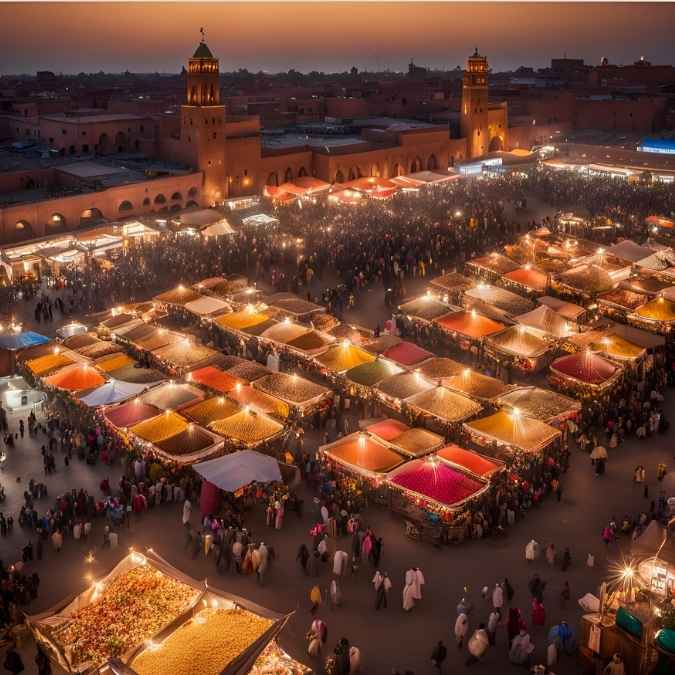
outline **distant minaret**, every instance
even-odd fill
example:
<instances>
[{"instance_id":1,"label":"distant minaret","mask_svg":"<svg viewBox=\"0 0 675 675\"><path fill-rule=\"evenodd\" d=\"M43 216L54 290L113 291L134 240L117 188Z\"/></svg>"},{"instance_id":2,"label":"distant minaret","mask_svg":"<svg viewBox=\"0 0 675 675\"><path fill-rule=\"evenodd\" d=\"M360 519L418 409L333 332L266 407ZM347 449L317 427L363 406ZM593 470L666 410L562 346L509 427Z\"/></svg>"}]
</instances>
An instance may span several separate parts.
<instances>
[{"instance_id":1,"label":"distant minaret","mask_svg":"<svg viewBox=\"0 0 675 675\"><path fill-rule=\"evenodd\" d=\"M487 81L488 67L487 58L479 54L476 47L474 54L469 57L463 78L462 98L460 120L460 129L462 137L467 138L467 149L468 157L476 157L485 154L488 149L488 85Z\"/></svg>"},{"instance_id":2,"label":"distant minaret","mask_svg":"<svg viewBox=\"0 0 675 675\"><path fill-rule=\"evenodd\" d=\"M204 29L200 28L201 40L193 55L188 62L186 96L186 105L181 106L181 138L196 168L202 171L204 176L203 180L202 199L203 205L209 205L225 199L228 191L225 162L225 108L220 102L219 61L213 55L206 43Z\"/></svg>"}]
</instances>

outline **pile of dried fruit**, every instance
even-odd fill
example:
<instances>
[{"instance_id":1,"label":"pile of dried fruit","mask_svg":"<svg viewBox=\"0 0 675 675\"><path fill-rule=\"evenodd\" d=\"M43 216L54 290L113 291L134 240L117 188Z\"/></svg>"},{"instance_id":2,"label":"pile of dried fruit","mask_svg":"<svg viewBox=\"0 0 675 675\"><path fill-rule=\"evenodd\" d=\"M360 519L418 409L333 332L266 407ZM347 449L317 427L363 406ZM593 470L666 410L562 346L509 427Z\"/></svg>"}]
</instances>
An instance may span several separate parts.
<instances>
[{"instance_id":1,"label":"pile of dried fruit","mask_svg":"<svg viewBox=\"0 0 675 675\"><path fill-rule=\"evenodd\" d=\"M54 631L54 637L63 647L73 667L89 662L97 665L109 658L118 655L150 638L189 607L199 593L194 588L165 575L150 566L144 565L133 568L112 580L100 593L95 593L91 603L81 609Z\"/></svg>"}]
</instances>

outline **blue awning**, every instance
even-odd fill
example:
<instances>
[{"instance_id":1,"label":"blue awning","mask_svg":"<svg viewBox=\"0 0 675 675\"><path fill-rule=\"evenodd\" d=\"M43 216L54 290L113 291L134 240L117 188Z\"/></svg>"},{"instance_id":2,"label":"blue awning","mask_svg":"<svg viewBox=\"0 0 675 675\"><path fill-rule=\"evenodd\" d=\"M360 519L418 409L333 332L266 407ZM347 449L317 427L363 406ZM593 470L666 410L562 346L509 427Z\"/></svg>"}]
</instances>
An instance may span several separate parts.
<instances>
[{"instance_id":1,"label":"blue awning","mask_svg":"<svg viewBox=\"0 0 675 675\"><path fill-rule=\"evenodd\" d=\"M675 154L675 139L669 138L643 138L638 147L638 150L644 152L660 153L665 154Z\"/></svg>"},{"instance_id":2,"label":"blue awning","mask_svg":"<svg viewBox=\"0 0 675 675\"><path fill-rule=\"evenodd\" d=\"M45 344L51 341L49 338L33 331L26 331L19 333L11 333L0 335L0 348L10 350L17 350L29 347Z\"/></svg>"}]
</instances>

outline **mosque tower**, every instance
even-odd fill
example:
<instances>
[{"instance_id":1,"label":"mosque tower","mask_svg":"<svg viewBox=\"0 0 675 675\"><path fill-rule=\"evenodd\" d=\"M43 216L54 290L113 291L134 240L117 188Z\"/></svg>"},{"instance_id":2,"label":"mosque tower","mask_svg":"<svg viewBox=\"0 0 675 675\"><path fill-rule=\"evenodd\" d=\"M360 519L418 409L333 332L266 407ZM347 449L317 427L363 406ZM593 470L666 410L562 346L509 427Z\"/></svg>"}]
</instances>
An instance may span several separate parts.
<instances>
[{"instance_id":1,"label":"mosque tower","mask_svg":"<svg viewBox=\"0 0 675 675\"><path fill-rule=\"evenodd\" d=\"M187 83L186 104L181 106L181 139L185 146L186 154L194 166L203 172L202 201L203 205L212 205L227 198L227 188L225 158L225 108L220 102L219 61L214 57L205 41L204 29L201 29L201 40L188 64L186 79Z\"/></svg>"},{"instance_id":2,"label":"mosque tower","mask_svg":"<svg viewBox=\"0 0 675 675\"><path fill-rule=\"evenodd\" d=\"M461 136L467 139L467 157L475 157L487 154L489 145L488 132L488 65L487 58L479 54L476 47L474 54L470 56L463 77L462 97L460 117L460 126Z\"/></svg>"}]
</instances>

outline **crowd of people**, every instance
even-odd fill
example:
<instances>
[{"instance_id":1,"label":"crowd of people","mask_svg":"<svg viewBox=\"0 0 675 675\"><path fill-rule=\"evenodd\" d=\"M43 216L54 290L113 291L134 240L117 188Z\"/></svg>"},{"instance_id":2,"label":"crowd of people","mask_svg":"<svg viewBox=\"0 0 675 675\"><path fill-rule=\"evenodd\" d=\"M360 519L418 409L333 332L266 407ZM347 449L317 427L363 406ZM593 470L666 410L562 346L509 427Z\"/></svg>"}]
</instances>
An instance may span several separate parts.
<instances>
[{"instance_id":1,"label":"crowd of people","mask_svg":"<svg viewBox=\"0 0 675 675\"><path fill-rule=\"evenodd\" d=\"M0 310L11 314L20 299L35 300L33 318L37 324L101 310L113 304L145 300L166 287L166 269L171 269L174 280L190 283L225 272L241 272L276 289L308 294L339 317L357 303L366 288L381 287L389 304L404 296L408 281L462 267L466 260L511 238L524 225L508 214L532 194L557 206L579 201L592 213L626 221L626 233L640 233L645 215L675 210L671 190L542 171L523 177L510 176L491 181L459 182L410 195L403 193L384 203L369 200L358 208L312 204L279 210L280 227L303 245L280 247L274 230L242 228L237 235L203 243L200 238L185 237L133 245L111 266L90 265L65 271L46 288L27 280L0 288ZM120 440L76 406L56 410L44 421L28 419L28 434L40 440L46 479L62 465L65 472L74 458L90 464L123 465L122 478L114 485L105 477L99 485L100 496L76 487L56 497L48 508L38 509L50 499L46 483L29 480L17 521L27 541L14 565L0 564L0 621L7 626L19 620L18 608L36 598L40 581L36 571L25 575L24 570L47 555L47 543L56 554L70 540L114 548L130 518L166 504L179 513L186 549L193 558L212 559L218 574L255 575L262 585L279 552L246 522L246 509L261 504L268 529L282 529L289 509L301 514L302 500L292 493L256 487L242 498L225 499L217 513L203 516L195 528L191 510L198 500L198 484L192 476L130 451ZM296 558L303 575L308 575L311 624L306 636L309 656L323 658L328 631L324 607L339 608L344 601L343 577L353 575L373 593L373 611L384 612L393 604L391 593L400 593L401 608L411 614L422 600L425 577L421 569L410 566L399 585L384 568L384 540L366 521L368 498L329 467L320 465L302 443L302 428L297 427L298 446L289 449L315 497L310 540L300 546ZM458 603L453 631L458 649L465 650L468 667L502 644L511 663L534 667L535 639L546 643L548 667L576 648L574 631L562 620L542 639L541 632L547 623L546 582L534 573L528 586L529 623L514 601L515 590L507 578L481 593L484 605L475 608L468 593ZM589 401L575 427L567 429L580 448L617 447L626 438L665 433L669 425L663 410L665 387L675 379L669 347L648 368L628 376L613 397ZM476 538L499 533L550 494L562 499L561 475L566 471L570 453L564 443L556 457L523 468L518 484L505 482L467 510L467 531ZM361 649L343 636L321 662L327 673L342 675L361 671ZM354 416L340 398L314 425L334 437L349 432ZM573 563L571 549L548 543L543 556L549 567L565 573ZM647 513L630 520L633 533L665 510L660 496ZM432 666L441 672L449 654L443 640L435 643L431 655ZM0 536L12 533L13 517L0 513ZM607 528L614 539L625 527L612 519ZM567 580L558 597L561 607L571 598ZM97 544L92 539L96 518L104 525ZM6 443L14 440L0 415Z\"/></svg>"}]
</instances>

